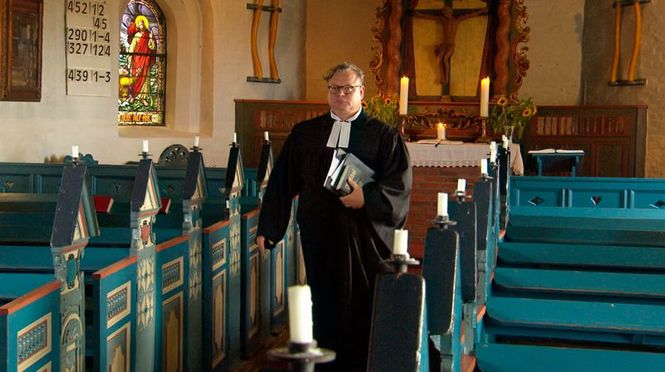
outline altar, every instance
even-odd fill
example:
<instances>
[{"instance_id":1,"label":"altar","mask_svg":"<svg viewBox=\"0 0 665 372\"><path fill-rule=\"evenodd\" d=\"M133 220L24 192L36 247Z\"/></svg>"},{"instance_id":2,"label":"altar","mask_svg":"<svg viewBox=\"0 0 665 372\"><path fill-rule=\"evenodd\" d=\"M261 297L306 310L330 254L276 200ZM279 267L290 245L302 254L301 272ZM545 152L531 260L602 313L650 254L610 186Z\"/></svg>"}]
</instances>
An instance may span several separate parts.
<instances>
[{"instance_id":1,"label":"altar","mask_svg":"<svg viewBox=\"0 0 665 372\"><path fill-rule=\"evenodd\" d=\"M423 258L424 242L427 230L431 226L436 214L437 194L443 192L453 195L457 186L457 178L466 178L467 194L471 198L473 185L480 177L480 159L489 157L489 145L485 143L457 143L452 141L435 145L435 141L431 141L410 142L406 143L410 155L413 172L413 184L410 203L410 208L406 226L409 231L409 253L412 257ZM524 167L519 144L510 144L512 175L523 175Z\"/></svg>"},{"instance_id":2,"label":"altar","mask_svg":"<svg viewBox=\"0 0 665 372\"><path fill-rule=\"evenodd\" d=\"M465 143L453 141L442 142L437 144L435 141L406 142L411 159L411 163L412 167L480 167L480 159L489 157L489 145L485 143ZM524 175L524 167L519 144L511 143L509 146L511 154L511 168L514 175Z\"/></svg>"}]
</instances>

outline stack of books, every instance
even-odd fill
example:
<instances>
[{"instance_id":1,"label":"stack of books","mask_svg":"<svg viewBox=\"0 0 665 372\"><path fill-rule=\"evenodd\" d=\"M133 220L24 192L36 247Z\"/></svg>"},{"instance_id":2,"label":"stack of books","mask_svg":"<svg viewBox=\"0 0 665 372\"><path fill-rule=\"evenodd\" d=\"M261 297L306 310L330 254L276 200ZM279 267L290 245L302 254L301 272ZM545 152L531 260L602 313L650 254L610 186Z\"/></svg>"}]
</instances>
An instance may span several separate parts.
<instances>
[{"instance_id":1,"label":"stack of books","mask_svg":"<svg viewBox=\"0 0 665 372\"><path fill-rule=\"evenodd\" d=\"M352 153L348 153L341 149L337 149L334 156L325 181L323 187L340 196L350 194L353 190L348 181L349 177L360 186L373 181L374 171Z\"/></svg>"}]
</instances>

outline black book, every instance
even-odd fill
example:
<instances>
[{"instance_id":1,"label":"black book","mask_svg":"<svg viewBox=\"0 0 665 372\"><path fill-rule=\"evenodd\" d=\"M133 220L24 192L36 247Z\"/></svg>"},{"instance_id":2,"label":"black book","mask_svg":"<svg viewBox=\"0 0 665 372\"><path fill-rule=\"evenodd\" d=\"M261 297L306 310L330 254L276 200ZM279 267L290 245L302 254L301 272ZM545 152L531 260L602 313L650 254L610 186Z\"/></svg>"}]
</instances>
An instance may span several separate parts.
<instances>
[{"instance_id":1,"label":"black book","mask_svg":"<svg viewBox=\"0 0 665 372\"><path fill-rule=\"evenodd\" d=\"M349 178L353 179L361 187L367 183L373 182L374 171L352 153L343 154L336 167L332 168L329 172L324 185L325 188L338 195L343 196L352 192L352 189L348 182Z\"/></svg>"}]
</instances>

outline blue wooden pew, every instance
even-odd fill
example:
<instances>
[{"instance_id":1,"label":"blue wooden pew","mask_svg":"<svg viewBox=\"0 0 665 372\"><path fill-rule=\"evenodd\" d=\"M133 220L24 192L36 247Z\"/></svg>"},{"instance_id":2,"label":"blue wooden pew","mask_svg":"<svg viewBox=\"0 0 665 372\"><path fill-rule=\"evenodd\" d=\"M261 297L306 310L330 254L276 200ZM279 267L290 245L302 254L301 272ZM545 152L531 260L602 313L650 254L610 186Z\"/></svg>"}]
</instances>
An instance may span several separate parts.
<instances>
[{"instance_id":1,"label":"blue wooden pew","mask_svg":"<svg viewBox=\"0 0 665 372\"><path fill-rule=\"evenodd\" d=\"M28 370L33 368L74 369L85 368L84 358L85 350L84 327L85 321L83 276L79 269L81 258L89 239L99 233L92 200L86 180L86 166L73 163L61 170L62 176L60 191L57 195L12 194L0 196L0 213L3 221L0 225L0 235L2 239L0 246L0 269L3 282L1 315L2 321L1 329L3 349L8 353L0 353L0 364L8 370ZM51 340L52 334L57 337L55 343Z\"/></svg>"},{"instance_id":2,"label":"blue wooden pew","mask_svg":"<svg viewBox=\"0 0 665 372\"><path fill-rule=\"evenodd\" d=\"M61 334L60 317L60 292L61 284L59 280L55 280L52 274L46 274L40 275L32 274L0 273L0 280L4 283L15 283L15 285L3 285L0 291L0 368L5 371L34 370L59 370L61 359L59 346Z\"/></svg>"},{"instance_id":3,"label":"blue wooden pew","mask_svg":"<svg viewBox=\"0 0 665 372\"><path fill-rule=\"evenodd\" d=\"M434 371L461 371L463 350L461 344L462 320L463 316L462 311L463 304L461 279L460 238L458 233L446 224L429 227L426 238L423 265L423 276L426 282L426 302L427 324L429 342L432 346L430 356L430 369Z\"/></svg>"},{"instance_id":4,"label":"blue wooden pew","mask_svg":"<svg viewBox=\"0 0 665 372\"><path fill-rule=\"evenodd\" d=\"M633 178L603 178L581 177L527 177L513 177L510 192L511 207L578 207L658 209L665 207L665 185L661 179Z\"/></svg>"},{"instance_id":5,"label":"blue wooden pew","mask_svg":"<svg viewBox=\"0 0 665 372\"><path fill-rule=\"evenodd\" d=\"M511 183L511 199L510 218L503 241L499 242L498 259L491 293L487 303L487 314L483 337L478 347L478 362L481 369L496 370L629 370L638 365L662 365L665 361L665 328L662 324L665 307L665 211L658 206L665 186L662 180L550 177L514 177ZM514 364L514 357L521 360L519 367Z\"/></svg>"}]
</instances>

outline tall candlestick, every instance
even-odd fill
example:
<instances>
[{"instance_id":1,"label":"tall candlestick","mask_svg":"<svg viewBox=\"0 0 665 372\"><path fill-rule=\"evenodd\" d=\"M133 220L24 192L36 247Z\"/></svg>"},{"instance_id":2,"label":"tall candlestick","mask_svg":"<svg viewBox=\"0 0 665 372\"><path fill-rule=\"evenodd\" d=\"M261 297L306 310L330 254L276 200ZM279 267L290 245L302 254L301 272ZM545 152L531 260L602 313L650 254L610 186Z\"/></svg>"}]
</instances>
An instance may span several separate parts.
<instances>
[{"instance_id":1,"label":"tall candlestick","mask_svg":"<svg viewBox=\"0 0 665 372\"><path fill-rule=\"evenodd\" d=\"M448 194L446 193L438 193L437 206L437 216L444 216L442 217L448 216Z\"/></svg>"},{"instance_id":2,"label":"tall candlestick","mask_svg":"<svg viewBox=\"0 0 665 372\"><path fill-rule=\"evenodd\" d=\"M234 144L237 143L237 134L235 131L233 134L233 142Z\"/></svg>"},{"instance_id":3,"label":"tall candlestick","mask_svg":"<svg viewBox=\"0 0 665 372\"><path fill-rule=\"evenodd\" d=\"M487 175L488 173L488 169L487 160L488 159L484 158L480 160L480 166L481 170L480 171L481 175Z\"/></svg>"},{"instance_id":4,"label":"tall candlestick","mask_svg":"<svg viewBox=\"0 0 665 372\"><path fill-rule=\"evenodd\" d=\"M400 86L399 109L399 115L407 115L408 101L409 78L405 76L400 79Z\"/></svg>"},{"instance_id":5,"label":"tall candlestick","mask_svg":"<svg viewBox=\"0 0 665 372\"><path fill-rule=\"evenodd\" d=\"M446 124L440 123L440 122L436 124L437 134L437 139L440 140L445 140L446 138Z\"/></svg>"},{"instance_id":6,"label":"tall candlestick","mask_svg":"<svg viewBox=\"0 0 665 372\"><path fill-rule=\"evenodd\" d=\"M465 192L466 184L466 180L461 178L459 179L458 180L457 187L457 191L460 192L464 193Z\"/></svg>"},{"instance_id":7,"label":"tall candlestick","mask_svg":"<svg viewBox=\"0 0 665 372\"><path fill-rule=\"evenodd\" d=\"M147 139L144 139L142 142L142 152L144 153L148 153L149 151L149 143Z\"/></svg>"},{"instance_id":8,"label":"tall candlestick","mask_svg":"<svg viewBox=\"0 0 665 372\"><path fill-rule=\"evenodd\" d=\"M488 117L489 103L489 93L490 81L489 77L486 77L481 80L480 109L480 117Z\"/></svg>"},{"instance_id":9,"label":"tall candlestick","mask_svg":"<svg viewBox=\"0 0 665 372\"><path fill-rule=\"evenodd\" d=\"M194 139L194 147L199 147L199 143L200 139L199 136L195 136Z\"/></svg>"},{"instance_id":10,"label":"tall candlestick","mask_svg":"<svg viewBox=\"0 0 665 372\"><path fill-rule=\"evenodd\" d=\"M78 158L79 156L79 149L78 145L73 145L72 148L72 152L71 154L72 158Z\"/></svg>"},{"instance_id":11,"label":"tall candlestick","mask_svg":"<svg viewBox=\"0 0 665 372\"><path fill-rule=\"evenodd\" d=\"M269 133L268 131L264 131L264 141L268 142L269 140Z\"/></svg>"},{"instance_id":12,"label":"tall candlestick","mask_svg":"<svg viewBox=\"0 0 665 372\"><path fill-rule=\"evenodd\" d=\"M507 136L506 135L502 135L502 145L505 150L508 150L509 144L509 140Z\"/></svg>"},{"instance_id":13,"label":"tall candlestick","mask_svg":"<svg viewBox=\"0 0 665 372\"><path fill-rule=\"evenodd\" d=\"M396 229L394 233L393 254L396 255L406 255L408 246L408 230L400 229Z\"/></svg>"},{"instance_id":14,"label":"tall candlestick","mask_svg":"<svg viewBox=\"0 0 665 372\"><path fill-rule=\"evenodd\" d=\"M311 291L309 285L297 285L288 288L289 316L290 342L297 343L307 344L313 342L313 331Z\"/></svg>"}]
</instances>

